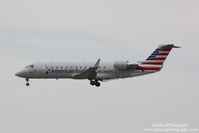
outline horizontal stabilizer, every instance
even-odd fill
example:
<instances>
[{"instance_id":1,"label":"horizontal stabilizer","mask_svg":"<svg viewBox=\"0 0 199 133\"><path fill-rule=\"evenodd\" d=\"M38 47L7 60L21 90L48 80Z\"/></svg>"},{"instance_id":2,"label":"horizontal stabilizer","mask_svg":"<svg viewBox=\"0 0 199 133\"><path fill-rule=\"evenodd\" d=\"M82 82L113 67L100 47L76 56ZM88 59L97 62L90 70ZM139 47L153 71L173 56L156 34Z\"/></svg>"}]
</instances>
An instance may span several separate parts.
<instances>
[{"instance_id":1,"label":"horizontal stabilizer","mask_svg":"<svg viewBox=\"0 0 199 133\"><path fill-rule=\"evenodd\" d=\"M179 48L182 48L178 46L176 46L173 44L162 44L164 45L160 45L159 48L164 49Z\"/></svg>"}]
</instances>

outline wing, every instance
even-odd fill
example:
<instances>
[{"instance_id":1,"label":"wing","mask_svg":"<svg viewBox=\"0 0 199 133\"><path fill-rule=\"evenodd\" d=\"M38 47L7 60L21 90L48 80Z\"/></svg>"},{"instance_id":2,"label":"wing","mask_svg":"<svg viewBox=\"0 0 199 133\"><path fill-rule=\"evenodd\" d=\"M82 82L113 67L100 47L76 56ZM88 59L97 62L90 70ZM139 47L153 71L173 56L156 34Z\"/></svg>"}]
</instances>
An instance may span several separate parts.
<instances>
[{"instance_id":1,"label":"wing","mask_svg":"<svg viewBox=\"0 0 199 133\"><path fill-rule=\"evenodd\" d=\"M98 69L100 61L100 60L99 58L93 67L91 67L85 71L79 74L73 76L75 77L72 78L77 79L95 79L97 74L96 70Z\"/></svg>"}]
</instances>

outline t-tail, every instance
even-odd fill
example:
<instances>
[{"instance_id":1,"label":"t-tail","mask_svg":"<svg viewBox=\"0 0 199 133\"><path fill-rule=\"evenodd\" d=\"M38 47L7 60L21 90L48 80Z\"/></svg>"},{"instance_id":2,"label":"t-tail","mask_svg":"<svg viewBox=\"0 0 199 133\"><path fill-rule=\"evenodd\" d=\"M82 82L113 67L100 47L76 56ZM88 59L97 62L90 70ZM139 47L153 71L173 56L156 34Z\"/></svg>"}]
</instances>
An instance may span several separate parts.
<instances>
[{"instance_id":1,"label":"t-tail","mask_svg":"<svg viewBox=\"0 0 199 133\"><path fill-rule=\"evenodd\" d=\"M164 62L172 49L173 48L181 48L177 46L175 46L172 44L167 44L165 45L161 45L148 57L145 61L139 62L139 66L141 66L137 69L141 70L146 71L144 70L160 71L162 69Z\"/></svg>"}]
</instances>

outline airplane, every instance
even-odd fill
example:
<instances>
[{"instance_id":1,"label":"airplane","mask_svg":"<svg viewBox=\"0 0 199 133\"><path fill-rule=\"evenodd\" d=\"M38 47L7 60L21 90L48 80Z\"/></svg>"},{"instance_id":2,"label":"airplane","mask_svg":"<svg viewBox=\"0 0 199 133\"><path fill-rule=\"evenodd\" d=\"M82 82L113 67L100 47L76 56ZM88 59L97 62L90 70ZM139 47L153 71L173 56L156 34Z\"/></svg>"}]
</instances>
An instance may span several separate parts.
<instances>
[{"instance_id":1,"label":"airplane","mask_svg":"<svg viewBox=\"0 0 199 133\"><path fill-rule=\"evenodd\" d=\"M139 76L153 73L158 72L162 69L163 65L164 62L172 49L173 48L181 48L178 46L174 46L174 44L164 44L166 45L161 45L157 48L153 52L147 59L143 61L139 61L135 64L128 61L103 62L102 63L100 58L95 62L97 63L81 62L38 62L27 66L20 71L15 74L17 76L23 78L25 78L26 82L26 86L29 86L29 79L64 79L68 78L75 79L86 79L90 80L90 85L94 86L99 87L101 81L105 81L113 79L127 78Z\"/></svg>"}]
</instances>

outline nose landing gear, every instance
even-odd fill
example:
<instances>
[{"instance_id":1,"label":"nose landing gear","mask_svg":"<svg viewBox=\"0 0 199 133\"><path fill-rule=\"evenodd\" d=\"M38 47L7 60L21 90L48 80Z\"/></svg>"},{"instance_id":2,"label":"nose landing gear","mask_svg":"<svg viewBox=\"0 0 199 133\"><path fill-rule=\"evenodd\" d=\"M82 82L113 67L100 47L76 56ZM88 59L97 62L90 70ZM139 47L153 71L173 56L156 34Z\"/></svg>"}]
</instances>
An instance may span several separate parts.
<instances>
[{"instance_id":1,"label":"nose landing gear","mask_svg":"<svg viewBox=\"0 0 199 133\"><path fill-rule=\"evenodd\" d=\"M27 81L26 86L27 86L31 85L29 84L29 80L30 79L26 78L26 83Z\"/></svg>"},{"instance_id":2,"label":"nose landing gear","mask_svg":"<svg viewBox=\"0 0 199 133\"><path fill-rule=\"evenodd\" d=\"M98 87L100 86L100 82L96 79L95 81L92 80L90 81L90 85L94 86L94 84L97 88Z\"/></svg>"}]
</instances>

